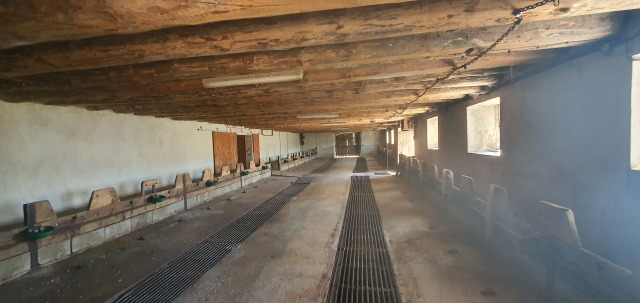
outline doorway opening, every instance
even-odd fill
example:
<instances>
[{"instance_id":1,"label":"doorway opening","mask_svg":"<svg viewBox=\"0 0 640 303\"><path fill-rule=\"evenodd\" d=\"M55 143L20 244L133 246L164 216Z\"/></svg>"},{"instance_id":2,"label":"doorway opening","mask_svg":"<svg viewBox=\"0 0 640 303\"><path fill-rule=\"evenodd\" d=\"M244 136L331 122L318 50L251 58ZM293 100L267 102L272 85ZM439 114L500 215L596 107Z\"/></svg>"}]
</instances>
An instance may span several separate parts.
<instances>
[{"instance_id":1,"label":"doorway opening","mask_svg":"<svg viewBox=\"0 0 640 303\"><path fill-rule=\"evenodd\" d=\"M361 137L360 132L352 132L348 133L340 133L335 135L335 157L359 157L361 152Z\"/></svg>"},{"instance_id":2,"label":"doorway opening","mask_svg":"<svg viewBox=\"0 0 640 303\"><path fill-rule=\"evenodd\" d=\"M259 140L259 135L255 134L251 135L238 135L237 138L238 163L243 163L245 169L251 168L250 163L252 161L254 161L254 165L257 166L261 165L260 157Z\"/></svg>"}]
</instances>

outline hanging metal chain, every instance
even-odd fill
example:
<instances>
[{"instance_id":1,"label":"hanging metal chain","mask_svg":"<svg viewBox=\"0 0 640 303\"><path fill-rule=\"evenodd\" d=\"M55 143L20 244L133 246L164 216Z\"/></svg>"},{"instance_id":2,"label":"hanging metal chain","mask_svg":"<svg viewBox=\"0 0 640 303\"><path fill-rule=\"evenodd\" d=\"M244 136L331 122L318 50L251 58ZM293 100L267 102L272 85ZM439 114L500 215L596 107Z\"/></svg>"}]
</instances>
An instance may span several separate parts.
<instances>
[{"instance_id":1,"label":"hanging metal chain","mask_svg":"<svg viewBox=\"0 0 640 303\"><path fill-rule=\"evenodd\" d=\"M530 10L543 6L549 3L553 2L556 7L560 5L560 0L545 0L526 6L522 8L514 10L514 14L517 18L522 19L522 14L527 11Z\"/></svg>"},{"instance_id":2,"label":"hanging metal chain","mask_svg":"<svg viewBox=\"0 0 640 303\"><path fill-rule=\"evenodd\" d=\"M433 83L425 87L425 89L413 100L405 104L401 111L397 111L385 120L387 121L391 120L395 116L403 114L407 110L409 106L421 99L426 93L439 84L447 80L458 71L462 69L466 70L471 65L492 51L522 23L523 19L523 13L527 11L532 10L550 3L554 3L554 6L560 6L560 0L542 0L542 1L514 10L513 13L516 19L512 25L493 43L488 47L476 54L473 58L458 66L453 67L448 73L441 77L436 78Z\"/></svg>"}]
</instances>

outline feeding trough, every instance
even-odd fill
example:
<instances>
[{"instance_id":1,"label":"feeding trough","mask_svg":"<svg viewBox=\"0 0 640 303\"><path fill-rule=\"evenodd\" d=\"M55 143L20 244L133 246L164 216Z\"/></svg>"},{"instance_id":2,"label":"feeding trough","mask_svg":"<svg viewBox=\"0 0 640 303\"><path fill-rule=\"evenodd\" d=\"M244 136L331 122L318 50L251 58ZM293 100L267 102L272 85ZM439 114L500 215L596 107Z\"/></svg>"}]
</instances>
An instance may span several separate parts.
<instances>
[{"instance_id":1,"label":"feeding trough","mask_svg":"<svg viewBox=\"0 0 640 303\"><path fill-rule=\"evenodd\" d=\"M205 186L208 187L212 187L217 185L217 182L212 180L209 180L205 182Z\"/></svg>"},{"instance_id":2,"label":"feeding trough","mask_svg":"<svg viewBox=\"0 0 640 303\"><path fill-rule=\"evenodd\" d=\"M150 203L157 203L162 202L166 200L166 196L162 195L159 195L155 194L148 197L147 200Z\"/></svg>"},{"instance_id":3,"label":"feeding trough","mask_svg":"<svg viewBox=\"0 0 640 303\"><path fill-rule=\"evenodd\" d=\"M45 238L50 236L53 232L55 228L52 226L33 226L35 227L31 227L24 230L24 233L27 239L32 240L36 240Z\"/></svg>"}]
</instances>

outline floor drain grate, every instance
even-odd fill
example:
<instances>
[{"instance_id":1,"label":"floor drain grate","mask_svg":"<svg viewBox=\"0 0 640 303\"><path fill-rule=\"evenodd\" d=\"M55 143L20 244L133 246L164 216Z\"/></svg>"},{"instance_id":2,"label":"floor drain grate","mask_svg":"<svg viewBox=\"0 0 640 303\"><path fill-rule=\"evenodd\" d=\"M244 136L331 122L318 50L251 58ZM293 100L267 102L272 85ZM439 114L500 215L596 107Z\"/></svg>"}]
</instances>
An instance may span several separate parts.
<instances>
[{"instance_id":1,"label":"floor drain grate","mask_svg":"<svg viewBox=\"0 0 640 303\"><path fill-rule=\"evenodd\" d=\"M170 302L174 299L192 283L203 275L254 232L289 201L315 180L315 176L304 176L277 194L265 201L230 224L192 248L156 272L150 275L119 295L113 302L134 302L138 303L147 302ZM323 171L336 161L331 162Z\"/></svg>"},{"instance_id":2,"label":"floor drain grate","mask_svg":"<svg viewBox=\"0 0 640 303\"><path fill-rule=\"evenodd\" d=\"M311 172L310 174L321 174L323 173L334 164L337 160L335 159L330 159L322 165Z\"/></svg>"},{"instance_id":3,"label":"floor drain grate","mask_svg":"<svg viewBox=\"0 0 640 303\"><path fill-rule=\"evenodd\" d=\"M401 302L397 284L390 257L384 238L379 211L377 207L369 176L351 176L351 186L348 198L343 225L338 245L337 253L329 291L327 298L327 303L342 302Z\"/></svg>"},{"instance_id":4,"label":"floor drain grate","mask_svg":"<svg viewBox=\"0 0 640 303\"><path fill-rule=\"evenodd\" d=\"M353 173L364 173L368 172L368 168L366 158L362 157L359 157L357 160Z\"/></svg>"}]
</instances>

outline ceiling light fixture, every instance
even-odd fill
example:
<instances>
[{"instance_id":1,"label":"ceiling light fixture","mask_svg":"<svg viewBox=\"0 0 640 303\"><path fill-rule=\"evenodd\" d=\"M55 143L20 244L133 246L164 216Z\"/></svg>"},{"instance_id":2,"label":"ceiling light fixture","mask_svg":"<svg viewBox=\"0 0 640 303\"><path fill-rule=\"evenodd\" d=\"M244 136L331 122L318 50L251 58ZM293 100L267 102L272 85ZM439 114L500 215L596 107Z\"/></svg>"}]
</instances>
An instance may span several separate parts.
<instances>
[{"instance_id":1,"label":"ceiling light fixture","mask_svg":"<svg viewBox=\"0 0 640 303\"><path fill-rule=\"evenodd\" d=\"M334 122L330 123L321 123L321 125L327 126L331 126L342 125L347 124L347 122Z\"/></svg>"},{"instance_id":2,"label":"ceiling light fixture","mask_svg":"<svg viewBox=\"0 0 640 303\"><path fill-rule=\"evenodd\" d=\"M301 80L304 74L302 70L293 70L295 71L276 72L270 73L252 74L235 76L216 78L207 78L202 80L203 84L205 88L215 88L237 86L256 84L261 84L283 82Z\"/></svg>"},{"instance_id":3,"label":"ceiling light fixture","mask_svg":"<svg viewBox=\"0 0 640 303\"><path fill-rule=\"evenodd\" d=\"M340 115L336 114L310 114L308 115L297 115L297 118L300 119L309 119L326 118L336 118Z\"/></svg>"}]
</instances>

